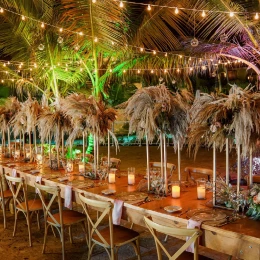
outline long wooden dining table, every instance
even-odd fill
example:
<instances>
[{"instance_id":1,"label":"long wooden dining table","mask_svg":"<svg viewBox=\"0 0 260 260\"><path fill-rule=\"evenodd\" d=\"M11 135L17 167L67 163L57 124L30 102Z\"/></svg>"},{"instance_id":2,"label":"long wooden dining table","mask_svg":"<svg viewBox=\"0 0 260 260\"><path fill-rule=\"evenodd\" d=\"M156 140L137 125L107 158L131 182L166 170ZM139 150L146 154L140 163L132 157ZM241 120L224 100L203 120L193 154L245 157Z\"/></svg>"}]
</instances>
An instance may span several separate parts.
<instances>
[{"instance_id":1,"label":"long wooden dining table","mask_svg":"<svg viewBox=\"0 0 260 260\"><path fill-rule=\"evenodd\" d=\"M47 167L36 173L32 170L36 169L36 165L32 163L15 162L8 158L2 158L0 164L6 173L10 174L15 167L18 176L23 176L27 184L33 187L37 176L42 176L42 183L49 185L59 185L61 189L61 195L64 199L64 192L66 185L71 185L73 189L73 202L79 203L78 193L84 193L86 197L107 201L114 201L121 194L125 194L122 198L127 198L127 194L138 194L137 189L137 185L144 177L136 175L136 185L128 185L127 180L127 176L120 175L116 177L116 184L109 184L106 180L100 181L94 180L94 181L79 175L76 171L66 175L64 170L54 171ZM196 187L186 187L181 193L180 198L175 199L170 196L158 199L152 194L148 194L150 201L142 203L135 203L126 199L124 203L122 218L135 224L144 226L143 216L151 216L155 222L161 223L165 225L180 227L186 227L188 219L186 215L190 210L199 209L204 209L209 208L206 202L212 198L212 193L208 192L206 200L197 200ZM200 243L204 246L245 260L260 259L260 222L251 219L247 217L239 219L234 222L221 226L213 226L202 223L203 236ZM164 207L172 205L180 206L183 210L178 212L169 213L164 210ZM115 194L105 195L101 192L106 189L112 189L116 191ZM211 210L221 210L217 208L213 209ZM67 176L68 180L63 179ZM229 210L226 214L230 214Z\"/></svg>"}]
</instances>

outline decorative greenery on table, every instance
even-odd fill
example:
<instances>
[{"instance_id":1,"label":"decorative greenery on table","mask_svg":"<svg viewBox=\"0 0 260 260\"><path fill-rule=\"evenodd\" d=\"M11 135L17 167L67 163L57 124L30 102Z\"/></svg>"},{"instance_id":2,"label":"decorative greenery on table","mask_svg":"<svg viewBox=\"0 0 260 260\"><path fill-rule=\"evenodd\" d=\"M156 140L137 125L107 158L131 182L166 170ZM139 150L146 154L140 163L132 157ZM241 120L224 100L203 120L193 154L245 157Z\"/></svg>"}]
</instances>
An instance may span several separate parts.
<instances>
[{"instance_id":1,"label":"decorative greenery on table","mask_svg":"<svg viewBox=\"0 0 260 260\"><path fill-rule=\"evenodd\" d=\"M246 215L251 217L255 220L259 220L260 218L260 186L256 184L250 189L249 194L249 208L246 214Z\"/></svg>"}]
</instances>

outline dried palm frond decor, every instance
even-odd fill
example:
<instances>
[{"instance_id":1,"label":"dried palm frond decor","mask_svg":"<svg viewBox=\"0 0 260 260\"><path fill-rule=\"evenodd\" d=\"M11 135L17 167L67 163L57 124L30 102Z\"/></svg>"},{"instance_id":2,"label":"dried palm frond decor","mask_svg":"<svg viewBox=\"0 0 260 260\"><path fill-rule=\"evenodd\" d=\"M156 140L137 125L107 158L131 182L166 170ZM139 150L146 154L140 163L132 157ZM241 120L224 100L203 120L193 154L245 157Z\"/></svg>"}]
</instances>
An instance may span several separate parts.
<instances>
[{"instance_id":1,"label":"dried palm frond decor","mask_svg":"<svg viewBox=\"0 0 260 260\"><path fill-rule=\"evenodd\" d=\"M217 95L213 94L201 94L195 101L191 109L191 123L189 135L189 148L190 152L195 146L194 152L195 156L199 146L203 143L210 147L221 149L226 145L227 155L227 164L228 166L228 151L233 145L235 142L238 156L237 185L237 191L239 193L241 176L241 156L244 157L248 155L252 156L252 152L256 147L256 142L259 137L260 128L260 124L259 120L260 116L260 93L256 93L249 87L243 89L233 84L228 95L221 94ZM226 178L227 185L229 175L227 166ZM241 146L243 147L242 152L241 151ZM214 158L214 164L216 163Z\"/></svg>"},{"instance_id":2,"label":"dried palm frond decor","mask_svg":"<svg viewBox=\"0 0 260 260\"><path fill-rule=\"evenodd\" d=\"M2 135L2 144L4 147L5 141L5 133L7 133L8 137L8 146L9 156L11 152L10 132L10 124L12 119L20 108L20 103L17 99L16 97L9 97L5 102L0 108L0 128Z\"/></svg>"},{"instance_id":3,"label":"dried palm frond decor","mask_svg":"<svg viewBox=\"0 0 260 260\"><path fill-rule=\"evenodd\" d=\"M42 143L45 141L50 143L52 139L54 139L56 147L57 152L57 156L58 166L60 161L59 154L59 148L61 143L62 145L62 156L64 156L64 134L68 134L71 132L72 128L70 118L66 117L63 112L61 104L64 102L61 98L57 99L52 103L48 106L43 108L38 118L37 123L39 129L41 141ZM51 160L51 154L49 154L49 160ZM51 150L48 152L51 153Z\"/></svg>"},{"instance_id":4,"label":"dried palm frond decor","mask_svg":"<svg viewBox=\"0 0 260 260\"><path fill-rule=\"evenodd\" d=\"M112 108L106 107L105 103L101 101L97 101L93 96L87 97L82 94L71 94L63 100L62 108L64 113L67 117L71 119L73 127L73 130L68 140L70 144L78 134L79 135L83 132L83 137L88 134L93 134L94 138L94 174L96 174L97 167L99 159L98 145L100 141L104 141L109 132L109 129L111 129L112 125L116 118L116 111ZM83 146L83 153L85 152L85 148Z\"/></svg>"},{"instance_id":5,"label":"dried palm frond decor","mask_svg":"<svg viewBox=\"0 0 260 260\"><path fill-rule=\"evenodd\" d=\"M13 130L14 136L18 136L19 134L23 134L23 139L26 132L29 136L30 156L31 158L32 156L32 146L31 133L33 133L35 149L35 151L37 146L36 141L36 129L37 121L39 114L41 110L41 106L40 105L36 99L33 99L29 96L27 100L25 102L21 103L20 109L13 118L12 122L11 123L13 127ZM25 155L25 148L23 145L23 151Z\"/></svg>"},{"instance_id":6,"label":"dried palm frond decor","mask_svg":"<svg viewBox=\"0 0 260 260\"><path fill-rule=\"evenodd\" d=\"M192 100L191 95L185 91L181 91L178 93L171 93L163 83L157 86L153 86L137 90L135 94L126 102L119 106L125 109L125 113L129 119L129 133L137 132L137 139L141 140L146 136L147 152L147 170L149 175L149 151L148 147L149 143L158 135L160 139L161 155L161 174L164 180L165 186L166 187L165 194L168 195L167 174L167 169L166 141L165 134L172 134L173 143L175 148L176 149L180 143L183 144L186 137L186 132L188 128L187 106L188 102ZM150 175L148 177L148 188L150 191Z\"/></svg>"}]
</instances>

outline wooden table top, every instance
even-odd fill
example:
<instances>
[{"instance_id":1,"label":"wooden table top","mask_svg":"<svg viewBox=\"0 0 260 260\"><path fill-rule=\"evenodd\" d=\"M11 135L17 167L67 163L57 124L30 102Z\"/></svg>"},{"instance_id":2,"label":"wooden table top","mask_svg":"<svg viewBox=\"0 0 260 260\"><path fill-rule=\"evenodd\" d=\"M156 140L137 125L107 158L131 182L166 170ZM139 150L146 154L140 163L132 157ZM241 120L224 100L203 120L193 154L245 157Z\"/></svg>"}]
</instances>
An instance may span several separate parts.
<instances>
[{"instance_id":1,"label":"wooden table top","mask_svg":"<svg viewBox=\"0 0 260 260\"><path fill-rule=\"evenodd\" d=\"M144 204L138 205L132 204L125 200L124 207L127 213L133 210L134 214L147 215L151 215L159 218L168 223L180 223L187 226L187 221L186 214L179 216L181 212L167 213L164 209L165 206L174 205L182 207L182 212L183 212L189 209L203 209L208 208L205 203L212 198L212 194L208 191L206 195L206 200L197 200L196 187L189 187L184 189L186 190L181 192L181 196L177 199L170 197L164 197L159 200L155 199L153 194L148 195L152 201ZM84 193L88 196L103 200L108 200L112 201L117 198L117 195L123 192L129 192L129 194L136 191L137 185L142 178L141 176L136 175L136 185L127 185L127 176L116 177L116 184L108 184L107 181L102 181L103 185L99 185L99 181L93 181L78 175L78 172L72 172L68 180L72 182L72 186L75 193L80 192ZM256 243L260 245L260 234L259 230L260 226L260 222L247 218L237 220L236 222L219 227L215 227L203 224L202 228L213 232L222 233L230 237L239 237L243 236L243 239ZM18 173L22 176L26 176L28 185L34 186L34 182L37 174L32 174L27 170L19 170L26 167L35 169L36 165L31 163L15 162L9 158L2 158L0 164L4 167L6 171L11 170L13 166L6 165L9 164L14 163ZM62 192L62 197L64 194L64 187L69 183L65 182L59 182L56 177L65 177L65 170L54 171L49 168L45 168L41 170L40 174L44 183L54 185L60 185ZM78 184L90 183L91 182L95 183L96 186L92 188L77 188ZM116 190L116 194L107 196L103 195L101 191L105 189L112 189ZM232 213L227 210L227 214Z\"/></svg>"}]
</instances>

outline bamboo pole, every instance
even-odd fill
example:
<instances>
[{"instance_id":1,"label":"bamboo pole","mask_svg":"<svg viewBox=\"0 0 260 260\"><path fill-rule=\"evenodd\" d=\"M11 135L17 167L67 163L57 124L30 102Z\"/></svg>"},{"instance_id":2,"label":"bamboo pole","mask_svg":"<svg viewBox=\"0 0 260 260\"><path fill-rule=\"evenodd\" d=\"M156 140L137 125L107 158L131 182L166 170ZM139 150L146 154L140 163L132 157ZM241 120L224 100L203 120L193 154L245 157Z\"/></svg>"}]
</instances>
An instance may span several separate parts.
<instances>
[{"instance_id":1,"label":"bamboo pole","mask_svg":"<svg viewBox=\"0 0 260 260\"><path fill-rule=\"evenodd\" d=\"M216 144L214 141L213 146L213 206L217 205L216 204Z\"/></svg>"},{"instance_id":2,"label":"bamboo pole","mask_svg":"<svg viewBox=\"0 0 260 260\"><path fill-rule=\"evenodd\" d=\"M147 179L148 191L150 191L150 163L149 148L148 136L146 133L146 151L147 167Z\"/></svg>"},{"instance_id":3,"label":"bamboo pole","mask_svg":"<svg viewBox=\"0 0 260 260\"><path fill-rule=\"evenodd\" d=\"M37 139L36 132L36 128L34 128L33 135L34 139L35 153L36 155L37 153Z\"/></svg>"},{"instance_id":4,"label":"bamboo pole","mask_svg":"<svg viewBox=\"0 0 260 260\"><path fill-rule=\"evenodd\" d=\"M108 156L107 160L108 166L108 171L109 173L110 165L110 135L108 131Z\"/></svg>"},{"instance_id":5,"label":"bamboo pole","mask_svg":"<svg viewBox=\"0 0 260 260\"><path fill-rule=\"evenodd\" d=\"M31 142L32 144L31 137L31 133L29 130L29 144L30 158L30 162L32 159L32 147Z\"/></svg>"},{"instance_id":6,"label":"bamboo pole","mask_svg":"<svg viewBox=\"0 0 260 260\"><path fill-rule=\"evenodd\" d=\"M163 167L163 135L161 131L160 136L160 145L161 159L161 174L162 180L164 178Z\"/></svg>"},{"instance_id":7,"label":"bamboo pole","mask_svg":"<svg viewBox=\"0 0 260 260\"><path fill-rule=\"evenodd\" d=\"M180 147L180 143L178 140L178 180L181 181L181 156Z\"/></svg>"},{"instance_id":8,"label":"bamboo pole","mask_svg":"<svg viewBox=\"0 0 260 260\"><path fill-rule=\"evenodd\" d=\"M24 158L26 156L25 149L25 136L24 129L22 133L23 137L23 150Z\"/></svg>"},{"instance_id":9,"label":"bamboo pole","mask_svg":"<svg viewBox=\"0 0 260 260\"><path fill-rule=\"evenodd\" d=\"M19 134L19 147L20 145L19 149L21 152L22 148L22 140L21 131Z\"/></svg>"},{"instance_id":10,"label":"bamboo pole","mask_svg":"<svg viewBox=\"0 0 260 260\"><path fill-rule=\"evenodd\" d=\"M94 141L93 139L94 143L94 165L93 166L94 174L96 177L96 168L97 164L96 166L97 161L96 152L96 134L93 134L93 137Z\"/></svg>"},{"instance_id":11,"label":"bamboo pole","mask_svg":"<svg viewBox=\"0 0 260 260\"><path fill-rule=\"evenodd\" d=\"M229 185L229 141L227 137L226 140L226 185Z\"/></svg>"},{"instance_id":12,"label":"bamboo pole","mask_svg":"<svg viewBox=\"0 0 260 260\"><path fill-rule=\"evenodd\" d=\"M163 162L164 170L164 178L165 192L165 196L169 195L168 194L168 183L167 168L167 151L166 136L164 132L163 137L163 148L164 158Z\"/></svg>"},{"instance_id":13,"label":"bamboo pole","mask_svg":"<svg viewBox=\"0 0 260 260\"><path fill-rule=\"evenodd\" d=\"M252 152L252 148L250 148L250 152L249 161L250 159L249 164L249 185L250 187L253 183L253 159Z\"/></svg>"},{"instance_id":14,"label":"bamboo pole","mask_svg":"<svg viewBox=\"0 0 260 260\"><path fill-rule=\"evenodd\" d=\"M10 127L8 127L8 144L9 154L11 157L11 147L10 134Z\"/></svg>"},{"instance_id":15,"label":"bamboo pole","mask_svg":"<svg viewBox=\"0 0 260 260\"><path fill-rule=\"evenodd\" d=\"M64 150L64 132L62 129L62 156L64 159L64 153L65 155Z\"/></svg>"},{"instance_id":16,"label":"bamboo pole","mask_svg":"<svg viewBox=\"0 0 260 260\"><path fill-rule=\"evenodd\" d=\"M51 134L49 134L49 164L51 167Z\"/></svg>"},{"instance_id":17,"label":"bamboo pole","mask_svg":"<svg viewBox=\"0 0 260 260\"><path fill-rule=\"evenodd\" d=\"M237 195L238 195L240 191L240 187L241 173L241 150L240 143L237 147Z\"/></svg>"},{"instance_id":18,"label":"bamboo pole","mask_svg":"<svg viewBox=\"0 0 260 260\"><path fill-rule=\"evenodd\" d=\"M82 153L83 157L83 170L84 174L86 170L85 159L85 135L84 130L82 134L83 142L83 148L81 149L83 149Z\"/></svg>"},{"instance_id":19,"label":"bamboo pole","mask_svg":"<svg viewBox=\"0 0 260 260\"><path fill-rule=\"evenodd\" d=\"M100 137L96 136L96 150L97 156L96 154L97 162L97 168L95 169L99 169L99 138Z\"/></svg>"}]
</instances>

